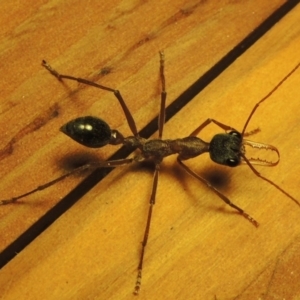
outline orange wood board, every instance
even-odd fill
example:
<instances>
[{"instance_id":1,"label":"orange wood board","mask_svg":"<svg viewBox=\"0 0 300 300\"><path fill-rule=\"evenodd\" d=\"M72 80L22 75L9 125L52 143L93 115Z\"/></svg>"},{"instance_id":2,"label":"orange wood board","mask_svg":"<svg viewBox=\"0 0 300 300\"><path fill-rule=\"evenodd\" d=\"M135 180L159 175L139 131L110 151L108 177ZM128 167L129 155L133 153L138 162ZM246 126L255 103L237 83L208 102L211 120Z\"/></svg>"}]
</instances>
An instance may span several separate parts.
<instances>
[{"instance_id":1,"label":"orange wood board","mask_svg":"<svg viewBox=\"0 0 300 300\"><path fill-rule=\"evenodd\" d=\"M168 105L283 5L285 1L202 1L114 1L105 4L95 1L86 2L62 1L28 1L23 4L16 1L1 2L1 78L0 125L2 129L0 154L1 200L21 194L62 174L72 166L85 162L106 159L117 150L112 146L94 150L78 145L59 131L60 126L77 116L94 115L102 118L125 135L130 135L130 131L117 101L111 93L72 82L59 82L40 65L44 58L60 72L85 78L120 90L139 128L143 128L158 114L160 95L158 51L164 48ZM162 164L150 235L145 256L140 299L299 299L300 208L281 192L259 178L246 166L232 168L216 165L205 154L187 162L190 168L209 180L236 204L244 209L261 224L257 229L224 203L208 188L184 172L177 163L174 156L166 158ZM116 169L38 236L0 270L0 299L132 299L152 183L152 170L147 166L134 165ZM187 136L209 117L241 130L254 105L300 62L300 5L290 11L191 101L164 125L164 138L171 139ZM257 166L258 171L299 200L300 148L299 141L299 92L300 70L296 70L272 96L259 106L249 125L249 131L259 127L261 131L250 139L274 145L280 150L281 161L275 168ZM74 176L44 191L23 199L18 203L0 207L1 252L5 249L82 181L83 176ZM221 129L211 125L199 135L207 141Z\"/></svg>"}]
</instances>

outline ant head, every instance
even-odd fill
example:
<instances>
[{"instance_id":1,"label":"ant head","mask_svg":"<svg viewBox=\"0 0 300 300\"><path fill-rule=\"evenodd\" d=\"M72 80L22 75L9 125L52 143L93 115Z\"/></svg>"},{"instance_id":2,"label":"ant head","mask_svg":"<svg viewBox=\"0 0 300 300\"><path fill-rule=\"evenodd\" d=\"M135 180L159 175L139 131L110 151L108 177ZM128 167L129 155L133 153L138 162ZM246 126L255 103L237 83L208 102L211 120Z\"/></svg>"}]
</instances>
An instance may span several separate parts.
<instances>
[{"instance_id":1,"label":"ant head","mask_svg":"<svg viewBox=\"0 0 300 300\"><path fill-rule=\"evenodd\" d=\"M228 133L218 134L213 137L210 143L209 150L210 156L213 161L219 164L225 165L227 166L234 167L239 165L241 161L241 153L243 153L243 147L242 143L243 139L241 134L236 131L232 131Z\"/></svg>"},{"instance_id":2,"label":"ant head","mask_svg":"<svg viewBox=\"0 0 300 300\"><path fill-rule=\"evenodd\" d=\"M70 137L77 142L87 147L94 148L99 148L104 146L108 144L111 140L112 132L109 126L106 122L99 118L90 116L80 117L70 121L61 127L61 131Z\"/></svg>"}]
</instances>

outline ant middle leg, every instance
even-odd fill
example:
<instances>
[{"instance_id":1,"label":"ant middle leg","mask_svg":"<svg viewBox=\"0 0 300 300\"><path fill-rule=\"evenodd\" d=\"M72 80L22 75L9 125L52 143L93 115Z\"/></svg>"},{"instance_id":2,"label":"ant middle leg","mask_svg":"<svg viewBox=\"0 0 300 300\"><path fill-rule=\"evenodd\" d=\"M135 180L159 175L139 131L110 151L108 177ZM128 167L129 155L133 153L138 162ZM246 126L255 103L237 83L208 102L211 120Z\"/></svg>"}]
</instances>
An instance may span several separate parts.
<instances>
[{"instance_id":1,"label":"ant middle leg","mask_svg":"<svg viewBox=\"0 0 300 300\"><path fill-rule=\"evenodd\" d=\"M149 236L152 217L153 208L155 204L156 193L157 191L158 179L160 167L160 162L156 162L153 180L152 190L150 198L148 214L142 243L142 247L138 267L138 272L134 290L134 294L136 295L139 293L141 285L142 275L143 264L145 251ZM164 51L159 51L160 59L160 77L162 86L161 95L161 101L158 122L159 139L161 139L163 134L163 130L165 122L165 110L166 100L167 94L165 85L164 64L165 59L164 58Z\"/></svg>"},{"instance_id":2,"label":"ant middle leg","mask_svg":"<svg viewBox=\"0 0 300 300\"><path fill-rule=\"evenodd\" d=\"M157 187L158 183L158 179L160 167L160 163L155 163L155 168L153 180L152 190L150 198L148 214L145 230L143 239L142 243L142 247L139 264L138 267L138 271L134 292L134 294L138 294L140 290L142 275L143 264L146 245L147 245L149 235L152 216L153 209L155 202Z\"/></svg>"},{"instance_id":3,"label":"ant middle leg","mask_svg":"<svg viewBox=\"0 0 300 300\"><path fill-rule=\"evenodd\" d=\"M162 51L159 52L160 56L160 75L162 87L161 96L161 102L159 115L158 124L159 133L159 137L161 140L163 133L163 129L165 122L165 107L167 94L165 86L164 64L164 52Z\"/></svg>"}]
</instances>

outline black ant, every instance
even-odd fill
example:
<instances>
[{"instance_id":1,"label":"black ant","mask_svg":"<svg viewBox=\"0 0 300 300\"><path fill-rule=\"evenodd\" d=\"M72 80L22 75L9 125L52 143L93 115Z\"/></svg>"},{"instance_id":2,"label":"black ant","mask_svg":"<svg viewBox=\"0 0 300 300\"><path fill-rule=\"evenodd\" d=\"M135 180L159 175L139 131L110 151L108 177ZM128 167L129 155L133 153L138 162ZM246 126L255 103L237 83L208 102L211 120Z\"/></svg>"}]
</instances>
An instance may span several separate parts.
<instances>
[{"instance_id":1,"label":"black ant","mask_svg":"<svg viewBox=\"0 0 300 300\"><path fill-rule=\"evenodd\" d=\"M160 51L160 78L162 86L160 111L158 125L158 139L148 140L139 136L134 119L119 91L84 79L58 73L45 60L41 63L49 72L60 80L67 79L112 92L118 100L124 112L128 124L133 135L126 138L116 130L110 128L108 124L100 118L89 116L76 118L61 127L61 131L82 145L93 148L99 148L108 144L115 145L124 145L139 149L139 153L132 158L88 163L26 193L7 200L0 200L0 204L6 204L13 203L22 198L49 187L71 175L88 169L100 167L115 167L130 164L134 162L153 161L155 168L150 203L138 268L138 273L134 291L137 295L140 290L145 249L149 235L152 213L155 202L160 167L164 157L174 154L178 154L177 161L184 170L197 179L205 184L227 204L236 210L255 226L259 225L257 221L242 209L233 203L217 189L211 185L208 181L191 170L183 161L208 152L214 162L231 167L235 167L243 163L248 165L255 175L268 182L300 206L299 202L275 183L261 175L252 165L256 164L270 166L274 166L278 164L280 157L278 149L273 146L244 139L244 137L256 133L258 129L249 133L245 132L249 122L259 105L272 95L300 65L300 63L274 87L271 91L254 106L241 132L214 119L207 119L187 137L173 140L162 140L165 117L165 106L167 94L165 85L164 64L164 53ZM274 151L277 155L277 161L273 162L255 158L246 158L245 151L246 145L254 148ZM208 144L196 136L210 123L214 123L226 132L224 133L216 134Z\"/></svg>"}]
</instances>

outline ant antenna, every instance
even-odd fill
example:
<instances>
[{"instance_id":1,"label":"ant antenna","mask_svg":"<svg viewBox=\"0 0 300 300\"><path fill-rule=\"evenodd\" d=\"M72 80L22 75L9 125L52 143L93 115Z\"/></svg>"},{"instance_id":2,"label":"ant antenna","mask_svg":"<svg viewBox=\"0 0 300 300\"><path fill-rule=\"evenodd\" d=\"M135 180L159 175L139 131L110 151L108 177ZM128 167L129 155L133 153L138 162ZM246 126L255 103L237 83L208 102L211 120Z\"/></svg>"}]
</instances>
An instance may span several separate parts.
<instances>
[{"instance_id":1,"label":"ant antenna","mask_svg":"<svg viewBox=\"0 0 300 300\"><path fill-rule=\"evenodd\" d=\"M247 126L255 112L261 103L263 102L273 94L288 78L299 68L300 64L299 62L282 80L264 97L255 105L250 114L246 122L242 131L242 136L244 136Z\"/></svg>"}]
</instances>

